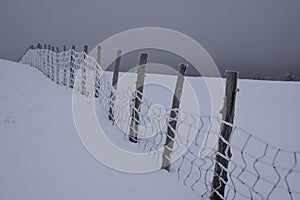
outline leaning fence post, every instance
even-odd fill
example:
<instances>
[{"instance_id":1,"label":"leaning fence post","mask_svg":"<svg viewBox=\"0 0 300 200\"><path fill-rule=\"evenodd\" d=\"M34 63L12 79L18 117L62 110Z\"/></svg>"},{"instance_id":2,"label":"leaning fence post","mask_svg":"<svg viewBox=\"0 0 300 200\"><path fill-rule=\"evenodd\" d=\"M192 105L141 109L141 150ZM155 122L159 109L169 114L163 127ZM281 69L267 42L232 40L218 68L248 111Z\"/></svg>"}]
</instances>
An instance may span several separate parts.
<instances>
[{"instance_id":1,"label":"leaning fence post","mask_svg":"<svg viewBox=\"0 0 300 200\"><path fill-rule=\"evenodd\" d=\"M47 63L47 58L46 54L47 50L47 44L44 44L44 47L42 51L43 51L42 56L43 54L43 64L42 71L44 75L46 75Z\"/></svg>"},{"instance_id":2,"label":"leaning fence post","mask_svg":"<svg viewBox=\"0 0 300 200\"><path fill-rule=\"evenodd\" d=\"M63 61L62 59L63 65L63 85L66 86L67 84L67 68L66 57L65 59L66 55L66 45L64 45L63 48Z\"/></svg>"},{"instance_id":3,"label":"leaning fence post","mask_svg":"<svg viewBox=\"0 0 300 200\"><path fill-rule=\"evenodd\" d=\"M226 71L226 82L225 97L224 104L222 112L222 120L228 123L221 123L221 131L220 136L218 142L218 151L216 155L215 162L214 174L211 189L211 193L210 200L219 200L224 199L225 191L225 187L227 183L228 179L227 172L229 162L232 156L229 144L232 130L232 126L228 125L233 123L234 119L235 105L237 89L238 72L230 71Z\"/></svg>"},{"instance_id":4,"label":"leaning fence post","mask_svg":"<svg viewBox=\"0 0 300 200\"><path fill-rule=\"evenodd\" d=\"M84 47L83 60L82 67L83 65L82 70L81 85L81 94L86 95L88 95L87 91L85 90L87 90L86 85L87 79L86 81L87 77L87 68L86 59L86 55L88 52L88 47L86 44Z\"/></svg>"},{"instance_id":5,"label":"leaning fence post","mask_svg":"<svg viewBox=\"0 0 300 200\"><path fill-rule=\"evenodd\" d=\"M175 132L177 129L177 118L179 113L178 109L179 109L182 93L184 80L185 71L186 73L187 64L180 64L179 68L179 72L178 72L176 85L175 92L173 96L172 107L170 114L170 117L168 121L166 141L165 140L164 150L162 158L162 167L160 168L170 171L171 159L171 154L174 144L175 136Z\"/></svg>"},{"instance_id":6,"label":"leaning fence post","mask_svg":"<svg viewBox=\"0 0 300 200\"><path fill-rule=\"evenodd\" d=\"M27 60L29 61L25 62L30 65L31 67L35 67L34 66L33 60L34 60L32 56L33 52L32 54L33 51L31 51L30 54L31 54L31 58ZM29 48L29 50L33 50L34 49L34 45L30 45Z\"/></svg>"},{"instance_id":7,"label":"leaning fence post","mask_svg":"<svg viewBox=\"0 0 300 200\"><path fill-rule=\"evenodd\" d=\"M59 52L59 47L56 47L56 83L59 84L60 84L59 76L60 68Z\"/></svg>"},{"instance_id":8,"label":"leaning fence post","mask_svg":"<svg viewBox=\"0 0 300 200\"><path fill-rule=\"evenodd\" d=\"M37 48L38 55L37 58L37 66L38 70L42 71L41 70L41 51L42 47L40 43L38 43Z\"/></svg>"},{"instance_id":9,"label":"leaning fence post","mask_svg":"<svg viewBox=\"0 0 300 200\"><path fill-rule=\"evenodd\" d=\"M138 69L137 73L136 90L136 95L133 102L135 104L134 105L131 110L131 118L130 127L129 140L134 143L136 143L138 142L138 138L137 136L138 132L139 116L140 106L142 98L144 81L145 77L145 66L147 62L148 54L144 53L143 52L140 56L140 60Z\"/></svg>"},{"instance_id":10,"label":"leaning fence post","mask_svg":"<svg viewBox=\"0 0 300 200\"><path fill-rule=\"evenodd\" d=\"M114 93L117 89L118 77L120 64L121 60L121 57L122 51L119 49L118 48L115 63L114 70L113 74L112 87L110 98L110 107L108 116L109 120L114 120L114 108L115 98L115 93Z\"/></svg>"},{"instance_id":11,"label":"leaning fence post","mask_svg":"<svg viewBox=\"0 0 300 200\"><path fill-rule=\"evenodd\" d=\"M74 66L74 60L73 55L75 52L75 46L72 46L70 58L70 76L69 87L72 88L74 87L74 77L75 73Z\"/></svg>"},{"instance_id":12,"label":"leaning fence post","mask_svg":"<svg viewBox=\"0 0 300 200\"><path fill-rule=\"evenodd\" d=\"M42 67L41 62L41 53L42 45L39 43L38 42L37 49L38 53L37 60L37 67L39 71L42 71L41 68Z\"/></svg>"},{"instance_id":13,"label":"leaning fence post","mask_svg":"<svg viewBox=\"0 0 300 200\"><path fill-rule=\"evenodd\" d=\"M47 58L47 77L50 78L50 65L51 65L50 61L50 57L51 45L48 45Z\"/></svg>"},{"instance_id":14,"label":"leaning fence post","mask_svg":"<svg viewBox=\"0 0 300 200\"><path fill-rule=\"evenodd\" d=\"M97 49L97 61L100 66L101 64L101 57L102 47L99 45Z\"/></svg>"},{"instance_id":15,"label":"leaning fence post","mask_svg":"<svg viewBox=\"0 0 300 200\"><path fill-rule=\"evenodd\" d=\"M51 57L51 80L54 81L54 58L55 48L56 47L52 46Z\"/></svg>"},{"instance_id":16,"label":"leaning fence post","mask_svg":"<svg viewBox=\"0 0 300 200\"><path fill-rule=\"evenodd\" d=\"M100 83L100 75L101 59L101 55L102 47L99 45L97 49L97 61L98 65L96 65L96 67L95 72L96 70L95 77L95 98L98 98L99 97Z\"/></svg>"}]
</instances>

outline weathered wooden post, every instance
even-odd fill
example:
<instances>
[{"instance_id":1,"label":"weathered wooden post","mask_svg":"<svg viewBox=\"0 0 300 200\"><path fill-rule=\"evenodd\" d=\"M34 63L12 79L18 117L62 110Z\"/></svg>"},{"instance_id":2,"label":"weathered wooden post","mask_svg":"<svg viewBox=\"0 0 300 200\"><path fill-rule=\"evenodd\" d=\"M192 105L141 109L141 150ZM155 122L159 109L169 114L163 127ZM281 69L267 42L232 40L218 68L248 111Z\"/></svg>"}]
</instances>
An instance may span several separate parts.
<instances>
[{"instance_id":1,"label":"weathered wooden post","mask_svg":"<svg viewBox=\"0 0 300 200\"><path fill-rule=\"evenodd\" d=\"M82 74L81 81L81 94L86 95L88 94L86 90L87 90L86 84L87 80L86 81L87 77L87 68L86 59L86 55L88 52L88 46L86 45L85 44L84 49L83 61L82 66L82 72L81 76Z\"/></svg>"},{"instance_id":2,"label":"weathered wooden post","mask_svg":"<svg viewBox=\"0 0 300 200\"><path fill-rule=\"evenodd\" d=\"M100 66L101 64L101 57L102 47L99 45L97 49L97 61Z\"/></svg>"},{"instance_id":3,"label":"weathered wooden post","mask_svg":"<svg viewBox=\"0 0 300 200\"><path fill-rule=\"evenodd\" d=\"M220 136L218 142L218 151L216 155L215 162L214 174L211 189L211 195L210 200L220 200L224 199L225 191L225 187L227 183L228 179L227 171L229 163L229 161L232 156L230 149L230 146L226 143L230 143L230 139L232 130L232 126L229 125L222 122L221 127L221 131ZM230 71L226 71L226 83L225 96L224 103L222 111L222 120L230 124L233 124L234 119L235 105L237 89L238 72Z\"/></svg>"},{"instance_id":4,"label":"weathered wooden post","mask_svg":"<svg viewBox=\"0 0 300 200\"><path fill-rule=\"evenodd\" d=\"M133 102L134 104L134 106L131 111L130 134L129 132L129 141L130 141L137 144L138 140L137 133L138 135L139 116L140 106L142 98L144 81L145 79L145 69L148 57L148 54L144 53L143 52L140 56L140 60L138 69L137 73L136 90L136 97L135 97Z\"/></svg>"},{"instance_id":5,"label":"weathered wooden post","mask_svg":"<svg viewBox=\"0 0 300 200\"><path fill-rule=\"evenodd\" d=\"M60 84L59 76L60 70L60 64L59 51L59 47L56 47L56 83L59 84Z\"/></svg>"},{"instance_id":6,"label":"weathered wooden post","mask_svg":"<svg viewBox=\"0 0 300 200\"><path fill-rule=\"evenodd\" d=\"M112 88L110 98L110 107L108 116L109 120L114 120L114 108L115 98L115 93L114 93L117 89L118 77L119 73L119 69L121 60L121 56L122 52L119 48L117 51L117 53L114 68L112 83Z\"/></svg>"},{"instance_id":7,"label":"weathered wooden post","mask_svg":"<svg viewBox=\"0 0 300 200\"><path fill-rule=\"evenodd\" d=\"M37 46L38 51L37 62L37 67L39 71L42 71L42 67L41 54L41 52L42 46L39 42Z\"/></svg>"},{"instance_id":8,"label":"weathered wooden post","mask_svg":"<svg viewBox=\"0 0 300 200\"><path fill-rule=\"evenodd\" d=\"M73 56L75 51L75 46L72 46L71 52L70 65L70 74L69 87L72 88L74 87L74 77L75 73L74 66L74 60Z\"/></svg>"},{"instance_id":9,"label":"weathered wooden post","mask_svg":"<svg viewBox=\"0 0 300 200\"><path fill-rule=\"evenodd\" d=\"M165 142L163 155L162 158L162 167L160 168L170 171L171 159L171 153L173 149L175 137L175 132L177 129L177 121L178 111L180 104L182 93L184 80L184 76L186 72L187 64L180 64L179 67L179 71L177 76L177 80L174 94L173 96L172 107L168 124L166 140Z\"/></svg>"},{"instance_id":10,"label":"weathered wooden post","mask_svg":"<svg viewBox=\"0 0 300 200\"><path fill-rule=\"evenodd\" d=\"M54 58L55 48L56 47L52 46L51 57L51 80L54 81L54 68L55 70L54 65Z\"/></svg>"},{"instance_id":11,"label":"weathered wooden post","mask_svg":"<svg viewBox=\"0 0 300 200\"><path fill-rule=\"evenodd\" d=\"M47 49L47 44L44 44L43 53L43 69L42 70L44 75L46 76L47 62L47 53L46 55Z\"/></svg>"},{"instance_id":12,"label":"weathered wooden post","mask_svg":"<svg viewBox=\"0 0 300 200\"><path fill-rule=\"evenodd\" d=\"M31 67L35 67L35 63L33 62L35 62L33 58L34 58L33 55L30 59L30 65ZM30 45L30 49L33 50L35 49L34 45ZM32 52L34 51L30 51ZM33 54L34 53L32 53L32 54Z\"/></svg>"},{"instance_id":13,"label":"weathered wooden post","mask_svg":"<svg viewBox=\"0 0 300 200\"><path fill-rule=\"evenodd\" d=\"M99 97L100 83L100 75L101 59L101 55L102 47L99 45L97 49L97 62L99 65L100 66L96 65L95 82L95 98L98 98Z\"/></svg>"},{"instance_id":14,"label":"weathered wooden post","mask_svg":"<svg viewBox=\"0 0 300 200\"><path fill-rule=\"evenodd\" d=\"M50 67L51 63L50 58L51 45L48 45L47 58L47 77L50 78L50 69L51 65Z\"/></svg>"},{"instance_id":15,"label":"weathered wooden post","mask_svg":"<svg viewBox=\"0 0 300 200\"><path fill-rule=\"evenodd\" d=\"M66 86L67 84L67 70L66 57L65 59L66 55L66 45L64 45L63 48L63 85Z\"/></svg>"}]
</instances>

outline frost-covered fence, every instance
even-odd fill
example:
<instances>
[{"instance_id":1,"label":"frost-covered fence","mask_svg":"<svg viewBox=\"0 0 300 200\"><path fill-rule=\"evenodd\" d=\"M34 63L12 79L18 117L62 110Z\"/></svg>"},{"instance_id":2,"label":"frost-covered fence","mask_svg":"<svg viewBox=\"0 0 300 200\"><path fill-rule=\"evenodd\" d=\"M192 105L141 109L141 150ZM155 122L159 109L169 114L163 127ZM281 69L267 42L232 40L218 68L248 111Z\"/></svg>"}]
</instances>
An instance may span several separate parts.
<instances>
[{"instance_id":1,"label":"frost-covered fence","mask_svg":"<svg viewBox=\"0 0 300 200\"><path fill-rule=\"evenodd\" d=\"M170 171L174 174L187 186L200 195L200 199L210 199L214 191L218 191L218 188L213 188L212 183L213 177L217 177L220 186L225 184L224 195L217 193L215 198L222 199L290 199L295 200L300 199L300 152L289 151L271 145L239 127L233 125L230 121L213 116L196 116L185 112L178 108L169 109L165 108L153 109L154 105L148 100L144 93L141 99L142 92L133 87L123 91L118 91L114 88L97 61L92 57L88 56L86 52L76 52L74 48L60 52L53 52L50 46L44 45L44 49L32 47L26 51L20 62L36 68L51 80L54 73L53 82L63 86L70 87L81 96L84 82L84 95L90 98L98 97L97 101L108 115L112 102L114 107L113 116L114 125L124 132L127 140L130 133L130 122L134 120L139 125L137 135L137 142L146 152L155 152L155 161L161 163L169 128L176 137L172 138L173 146L169 159L171 164ZM221 155L217 144L209 146L202 145L209 135L213 135L220 141L230 148L232 157ZM222 126L230 127L232 137L226 138L219 133ZM214 170L216 165L220 166L227 173L227 181ZM176 112L176 129L167 126L174 120L167 113ZM228 168L223 168L216 157L220 157L228 160ZM132 110L138 112L138 119L132 117ZM134 99L139 99L138 109L135 106ZM75 78L79 80L74 82Z\"/></svg>"},{"instance_id":2,"label":"frost-covered fence","mask_svg":"<svg viewBox=\"0 0 300 200\"><path fill-rule=\"evenodd\" d=\"M219 199L224 197L225 193L225 188L228 181L228 169L229 161L232 156L230 145L227 145L230 141L232 131L232 127L226 124L229 123L233 124L234 119L236 95L237 91L237 87L238 73L233 71L226 71L226 84L224 104L222 110L222 120L228 123L221 123L220 137L218 140L218 151L215 158L214 174L212 184L212 189L211 200Z\"/></svg>"},{"instance_id":3,"label":"frost-covered fence","mask_svg":"<svg viewBox=\"0 0 300 200\"><path fill-rule=\"evenodd\" d=\"M85 95L89 97L94 95L95 89L101 90L100 85L100 81L95 81L96 79L100 80L100 76L104 72L95 59L87 55L87 47L85 47L85 51L81 52L75 51L75 46L72 46L72 49L68 50L67 51L64 47L64 51L60 52L54 47L53 48L49 44L47 49L43 48L34 48L32 47L28 49L20 61L21 63L28 64L36 68L41 71L44 75L57 84L69 87L81 92ZM79 81L75 86L75 78L77 77ZM110 90L108 85L106 85L106 89ZM102 77L103 82L104 77ZM106 80L108 84L109 81Z\"/></svg>"},{"instance_id":4,"label":"frost-covered fence","mask_svg":"<svg viewBox=\"0 0 300 200\"><path fill-rule=\"evenodd\" d=\"M167 136L166 136L164 152L162 156L163 158L162 165L162 169L167 169L165 170L170 171L171 159L171 154L173 150L175 134L177 128L178 116L179 113L177 112L180 106L180 104L182 93L184 80L184 76L186 71L187 64L180 64L180 67L177 79L175 91L173 97L172 104L172 108L170 114L170 122L168 123Z\"/></svg>"}]
</instances>

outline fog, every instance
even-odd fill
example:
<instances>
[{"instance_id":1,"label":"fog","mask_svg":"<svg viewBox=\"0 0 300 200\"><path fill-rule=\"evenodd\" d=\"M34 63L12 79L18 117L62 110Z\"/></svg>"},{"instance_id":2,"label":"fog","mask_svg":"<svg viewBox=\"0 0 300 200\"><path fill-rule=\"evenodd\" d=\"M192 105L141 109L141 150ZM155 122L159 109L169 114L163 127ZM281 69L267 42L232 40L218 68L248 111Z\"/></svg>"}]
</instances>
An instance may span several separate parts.
<instances>
[{"instance_id":1,"label":"fog","mask_svg":"<svg viewBox=\"0 0 300 200\"><path fill-rule=\"evenodd\" d=\"M80 49L86 44L91 48L112 35L133 28L151 26L168 28L179 31L191 37L200 43L208 52L214 60L223 74L225 68L239 71L242 77L282 77L287 73L292 73L300 78L300 28L299 24L300 14L300 1L294 0L264 0L253 0L249 1L233 0L224 1L212 0L208 1L198 0L183 1L179 0L167 0L163 1L157 0L146 1L142 0L128 0L124 1L110 0L88 0L84 1L74 0L0 0L0 21L1 27L0 36L0 59L18 60L30 44L45 43L60 46L65 45L70 46L75 45ZM180 61L169 56L160 56L154 53L151 58L157 61L176 67ZM124 60L122 70L131 65ZM194 70L188 70L190 75L194 74Z\"/></svg>"}]
</instances>

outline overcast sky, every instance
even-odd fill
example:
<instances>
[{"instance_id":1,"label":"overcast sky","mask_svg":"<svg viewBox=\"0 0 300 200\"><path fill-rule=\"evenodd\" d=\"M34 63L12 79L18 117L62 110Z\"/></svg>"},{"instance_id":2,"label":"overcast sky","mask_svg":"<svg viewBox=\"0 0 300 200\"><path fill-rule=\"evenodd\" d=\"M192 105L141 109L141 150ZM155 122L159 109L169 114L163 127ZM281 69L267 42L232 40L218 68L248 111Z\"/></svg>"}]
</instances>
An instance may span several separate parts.
<instances>
[{"instance_id":1,"label":"overcast sky","mask_svg":"<svg viewBox=\"0 0 300 200\"><path fill-rule=\"evenodd\" d=\"M81 47L86 44L93 47L108 37L131 28L150 26L164 27L176 30L186 34L201 43L215 61L219 69L234 69L240 71L242 75L270 75L274 76L288 72L293 72L299 76L300 72L300 0L229 0L225 1L215 0L146 0L31 0L0 0L0 58L12 60L18 60L29 44L46 43L57 45L75 45Z\"/></svg>"}]
</instances>

